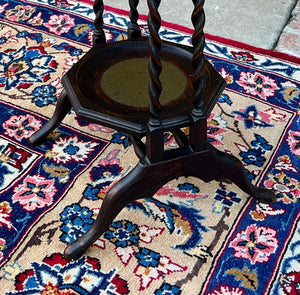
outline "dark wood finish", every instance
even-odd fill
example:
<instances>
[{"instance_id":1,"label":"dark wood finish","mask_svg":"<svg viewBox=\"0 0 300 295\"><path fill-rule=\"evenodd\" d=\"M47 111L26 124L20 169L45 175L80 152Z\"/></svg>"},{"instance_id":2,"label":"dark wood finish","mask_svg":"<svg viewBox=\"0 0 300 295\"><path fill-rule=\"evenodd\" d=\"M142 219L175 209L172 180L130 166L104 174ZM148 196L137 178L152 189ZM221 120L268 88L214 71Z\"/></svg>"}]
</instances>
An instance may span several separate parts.
<instances>
[{"instance_id":1,"label":"dark wood finish","mask_svg":"<svg viewBox=\"0 0 300 295\"><path fill-rule=\"evenodd\" d=\"M29 139L29 144L33 146L38 145L45 141L48 135L54 130L55 130L68 113L72 107L70 103L66 93L64 89L61 93L59 98L57 102L55 111L51 119L40 129L32 135Z\"/></svg>"},{"instance_id":2,"label":"dark wood finish","mask_svg":"<svg viewBox=\"0 0 300 295\"><path fill-rule=\"evenodd\" d=\"M169 155L170 158L162 162L148 165L147 161L141 160L131 172L114 185L104 198L101 208L96 220L86 234L85 234L67 247L64 253L65 257L69 260L77 259L106 231L113 220L126 205L135 200L142 198L151 198L164 184L173 179L182 176L192 176L197 177L207 182L216 179L226 178L231 180L247 193L255 197L264 202L268 202L273 199L273 194L271 191L253 186L249 180L241 162L231 155L218 151L209 144L206 150L200 152L182 151L182 155L173 159L173 155Z\"/></svg>"},{"instance_id":3,"label":"dark wood finish","mask_svg":"<svg viewBox=\"0 0 300 295\"><path fill-rule=\"evenodd\" d=\"M225 178L233 182L244 191L264 203L269 203L275 200L274 192L252 185L242 164L236 157L219 151L207 143L207 118L225 87L225 81L204 57L203 53L205 41L203 30L205 19L203 8L204 0L193 0L194 6L192 21L195 29L192 38L193 48L167 42L162 42L158 34L161 23L158 8L161 0L148 0L149 13L148 18L149 38L141 37L138 22L137 0L129 0L130 8L130 24L128 30L129 40L106 44L102 18L103 2L96 0L94 5L95 17L94 47L75 65L65 75L62 80L64 88L53 116L47 124L30 138L30 144L35 145L46 139L47 135L61 122L72 106L79 118L120 130L129 134L139 161L135 168L110 189L104 200L97 218L90 230L66 248L65 257L70 260L77 259L106 231L113 220L128 203L141 198L152 197L159 188L171 180L183 176L195 176L207 182L212 180ZM148 69L145 76L150 85L141 90L134 81L130 81L130 70L124 86L123 80L116 83L114 78L107 82L108 73L113 73L112 67L118 67L115 72L127 70L124 61L139 65L143 59L148 59ZM181 93L176 94L174 98L164 101L163 97L164 89L179 82L171 69L167 81L163 81L163 74L168 65L175 67L185 85ZM178 148L164 151L164 131L171 131L178 144ZM131 100L132 93L123 101L122 92L120 98L109 91L110 83L117 94L119 86L138 93L133 104ZM141 99L145 94L149 99L149 108ZM181 131L182 127L189 127L189 137ZM146 143L142 142L141 137L146 137Z\"/></svg>"},{"instance_id":4,"label":"dark wood finish","mask_svg":"<svg viewBox=\"0 0 300 295\"><path fill-rule=\"evenodd\" d=\"M139 14L137 8L139 1L140 0L129 0L130 12L129 11L130 23L127 30L128 34L128 38L131 40L135 39L139 39L141 36L141 30L137 22L138 20Z\"/></svg>"}]
</instances>

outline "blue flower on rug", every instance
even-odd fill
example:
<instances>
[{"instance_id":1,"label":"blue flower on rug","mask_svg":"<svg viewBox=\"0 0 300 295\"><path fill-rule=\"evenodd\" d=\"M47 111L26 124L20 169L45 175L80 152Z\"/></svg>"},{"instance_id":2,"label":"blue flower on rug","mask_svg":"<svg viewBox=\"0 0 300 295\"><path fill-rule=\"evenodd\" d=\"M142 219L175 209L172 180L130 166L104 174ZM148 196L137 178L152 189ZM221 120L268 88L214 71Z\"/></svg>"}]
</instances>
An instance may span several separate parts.
<instances>
[{"instance_id":1,"label":"blue flower on rug","mask_svg":"<svg viewBox=\"0 0 300 295\"><path fill-rule=\"evenodd\" d=\"M269 151L272 150L273 146L269 144L268 143L265 138L258 134L254 134L256 140L251 141L251 145L255 148L262 151L263 154L265 151Z\"/></svg>"},{"instance_id":2,"label":"blue flower on rug","mask_svg":"<svg viewBox=\"0 0 300 295\"><path fill-rule=\"evenodd\" d=\"M156 290L154 294L157 295L179 295L181 294L181 290L177 286L171 285L167 283L163 283L160 288Z\"/></svg>"},{"instance_id":3,"label":"blue flower on rug","mask_svg":"<svg viewBox=\"0 0 300 295\"><path fill-rule=\"evenodd\" d=\"M40 43L42 40L43 39L42 34L38 33L31 33L25 30L21 32L19 32L16 36L19 38L25 38L27 37L32 40L36 40L37 43Z\"/></svg>"},{"instance_id":4,"label":"blue flower on rug","mask_svg":"<svg viewBox=\"0 0 300 295\"><path fill-rule=\"evenodd\" d=\"M57 64L54 60L53 56L47 54L42 46L34 47L28 47L24 46L17 50L13 49L2 52L0 52L0 86L5 88L5 90L9 90L15 87L20 88L27 88L34 83L40 82L44 82L49 79L49 75L55 71Z\"/></svg>"},{"instance_id":5,"label":"blue flower on rug","mask_svg":"<svg viewBox=\"0 0 300 295\"><path fill-rule=\"evenodd\" d=\"M240 156L241 156L243 161L248 164L252 164L256 166L261 167L264 163L266 161L265 157L262 156L263 152L262 154L261 150L255 149L250 149L246 152L244 151L240 152Z\"/></svg>"},{"instance_id":6,"label":"blue flower on rug","mask_svg":"<svg viewBox=\"0 0 300 295\"><path fill-rule=\"evenodd\" d=\"M86 207L81 207L77 204L73 204L72 206L67 206L61 214L60 213L61 220L63 223L60 228L62 232L60 238L62 242L69 243L73 242L75 240L89 229L94 220L92 218L93 212Z\"/></svg>"},{"instance_id":7,"label":"blue flower on rug","mask_svg":"<svg viewBox=\"0 0 300 295\"><path fill-rule=\"evenodd\" d=\"M228 95L223 93L220 97L218 101L221 103L226 103L231 106L232 104L232 102L229 96Z\"/></svg>"},{"instance_id":8,"label":"blue flower on rug","mask_svg":"<svg viewBox=\"0 0 300 295\"><path fill-rule=\"evenodd\" d=\"M135 255L138 260L139 265L141 265L147 268L148 267L156 267L160 264L159 263L161 256L160 254L154 251L147 248L141 248L139 252Z\"/></svg>"},{"instance_id":9,"label":"blue flower on rug","mask_svg":"<svg viewBox=\"0 0 300 295\"><path fill-rule=\"evenodd\" d=\"M115 143L122 144L124 148L126 148L132 144L129 142L129 138L127 134L123 132L118 132L114 134L113 135L111 141L113 143Z\"/></svg>"},{"instance_id":10,"label":"blue flower on rug","mask_svg":"<svg viewBox=\"0 0 300 295\"><path fill-rule=\"evenodd\" d=\"M226 191L221 189L217 189L214 197L215 201L213 205L213 212L218 213L222 212L224 209L224 207L230 207L235 203L240 203L241 201L241 200L237 195L236 193L231 191L229 192Z\"/></svg>"},{"instance_id":11,"label":"blue flower on rug","mask_svg":"<svg viewBox=\"0 0 300 295\"><path fill-rule=\"evenodd\" d=\"M16 276L15 292L9 292L5 294L9 295L20 294L24 295L35 294L78 294L85 295L108 294L115 295L128 294L129 290L126 281L119 277L116 269L112 269L107 272L102 272L100 262L98 259L89 257L83 257L78 260L73 262L69 262L59 253L54 253L50 256L45 258L42 263L34 262L31 263L32 268L20 273Z\"/></svg>"},{"instance_id":12,"label":"blue flower on rug","mask_svg":"<svg viewBox=\"0 0 300 295\"><path fill-rule=\"evenodd\" d=\"M233 111L232 113L238 116L239 119L244 121L244 125L246 129L256 128L261 127L271 127L274 125L269 124L270 116L269 114L261 112L258 111L256 106L255 105L251 105L243 109L241 109L237 111Z\"/></svg>"},{"instance_id":13,"label":"blue flower on rug","mask_svg":"<svg viewBox=\"0 0 300 295\"><path fill-rule=\"evenodd\" d=\"M266 152L267 151L271 151L273 147L272 145L268 144L268 143L265 138L257 134L254 134L256 140L251 141L252 148L248 149L241 149L241 151L239 154L242 158L243 162L250 165L254 165L260 167L265 163L266 159L264 156ZM254 175L250 177L252 178Z\"/></svg>"},{"instance_id":14,"label":"blue flower on rug","mask_svg":"<svg viewBox=\"0 0 300 295\"><path fill-rule=\"evenodd\" d=\"M121 247L123 248L137 244L139 240L140 231L137 225L129 221L125 220L123 220L119 221L113 222L109 228L104 235L104 237L113 243L117 247Z\"/></svg>"},{"instance_id":15,"label":"blue flower on rug","mask_svg":"<svg viewBox=\"0 0 300 295\"><path fill-rule=\"evenodd\" d=\"M117 179L120 175L123 169L120 165L120 161L117 157L119 150L114 150L105 158L100 160L99 164L93 167L90 173L90 178L92 182L88 184L83 193L84 197L90 200L97 200L106 194L111 186Z\"/></svg>"},{"instance_id":16,"label":"blue flower on rug","mask_svg":"<svg viewBox=\"0 0 300 295\"><path fill-rule=\"evenodd\" d=\"M66 42L62 43L58 45L56 45L52 46L58 50L62 50L67 51L69 52L71 56L78 56L82 55L82 49L77 48L73 46L68 43L64 43Z\"/></svg>"},{"instance_id":17,"label":"blue flower on rug","mask_svg":"<svg viewBox=\"0 0 300 295\"><path fill-rule=\"evenodd\" d=\"M33 90L32 94L34 97L32 100L33 103L40 107L46 106L52 103L56 102L57 99L55 95L54 94L56 93L56 89L54 86L50 85L43 85L37 87Z\"/></svg>"}]
</instances>

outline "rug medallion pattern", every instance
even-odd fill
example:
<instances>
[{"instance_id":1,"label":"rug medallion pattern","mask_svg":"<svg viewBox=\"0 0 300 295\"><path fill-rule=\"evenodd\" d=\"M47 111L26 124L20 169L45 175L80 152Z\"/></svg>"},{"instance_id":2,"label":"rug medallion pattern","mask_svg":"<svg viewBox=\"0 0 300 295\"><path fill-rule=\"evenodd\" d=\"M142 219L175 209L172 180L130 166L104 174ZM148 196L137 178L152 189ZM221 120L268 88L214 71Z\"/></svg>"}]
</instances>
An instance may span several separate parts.
<instances>
[{"instance_id":1,"label":"rug medallion pattern","mask_svg":"<svg viewBox=\"0 0 300 295\"><path fill-rule=\"evenodd\" d=\"M5 294L186 294L218 295L223 294L299 294L300 277L299 256L300 140L299 108L300 88L300 69L296 62L223 43L207 37L206 56L227 82L227 87L209 117L207 133L209 142L220 150L236 155L243 163L252 182L276 192L277 201L270 205L261 204L227 181L215 181L206 183L191 177L172 181L160 189L152 198L132 202L116 218L107 232L96 241L83 257L76 261L67 262L62 253L66 245L88 230L98 213L103 198L111 186L135 166L137 159L126 134L98 125L79 120L72 110L44 144L34 147L28 145L29 136L41 127L53 113L55 104L61 91L61 77L90 48L93 31L93 14L91 3L74 1L31 0L0 1L0 242L0 282ZM107 6L104 13L106 40L121 40L126 38L127 14ZM188 29L163 25L160 33L163 39L191 46L191 33ZM172 135L165 133L165 147L173 149L176 145ZM146 21L142 18L141 27L144 34L148 34Z\"/></svg>"}]
</instances>

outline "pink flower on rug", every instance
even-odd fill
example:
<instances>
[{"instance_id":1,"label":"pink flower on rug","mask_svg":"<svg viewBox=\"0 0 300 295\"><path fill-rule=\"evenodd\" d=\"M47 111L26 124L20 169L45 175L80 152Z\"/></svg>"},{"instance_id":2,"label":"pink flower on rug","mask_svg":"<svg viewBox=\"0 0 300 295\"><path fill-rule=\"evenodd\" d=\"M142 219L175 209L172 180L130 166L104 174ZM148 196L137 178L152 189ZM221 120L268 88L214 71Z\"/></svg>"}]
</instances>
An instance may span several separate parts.
<instances>
[{"instance_id":1,"label":"pink flower on rug","mask_svg":"<svg viewBox=\"0 0 300 295\"><path fill-rule=\"evenodd\" d=\"M291 150L291 152L297 156L300 156L300 131L294 131L290 130L288 134L289 135L286 141L287 141L288 144Z\"/></svg>"},{"instance_id":2,"label":"pink flower on rug","mask_svg":"<svg viewBox=\"0 0 300 295\"><path fill-rule=\"evenodd\" d=\"M42 125L40 121L35 119L33 116L29 115L15 115L11 116L9 120L8 120L3 123L3 127L5 130L5 134L12 138L16 139L20 141L20 140L29 138L34 132L41 128Z\"/></svg>"},{"instance_id":3,"label":"pink flower on rug","mask_svg":"<svg viewBox=\"0 0 300 295\"><path fill-rule=\"evenodd\" d=\"M240 75L239 80L236 82L243 88L245 92L254 96L257 96L263 99L266 99L267 97L271 97L275 95L275 90L278 89L277 85L275 80L267 76L265 76L257 72L252 73L250 72L241 72Z\"/></svg>"},{"instance_id":4,"label":"pink flower on rug","mask_svg":"<svg viewBox=\"0 0 300 295\"><path fill-rule=\"evenodd\" d=\"M260 227L254 224L247 227L246 230L239 232L231 243L230 246L234 248L235 251L234 256L238 258L249 259L252 264L259 263L268 262L271 254L275 253L278 245L278 240L276 236L277 231L271 228L264 227L262 226Z\"/></svg>"},{"instance_id":5,"label":"pink flower on rug","mask_svg":"<svg viewBox=\"0 0 300 295\"><path fill-rule=\"evenodd\" d=\"M208 293L207 295L242 295L246 294L244 290L238 287L230 287L227 285L221 285L217 288L219 289L215 288L214 288L213 292Z\"/></svg>"},{"instance_id":6,"label":"pink flower on rug","mask_svg":"<svg viewBox=\"0 0 300 295\"><path fill-rule=\"evenodd\" d=\"M293 178L287 176L285 173L282 172L275 175L269 174L268 175L268 179L264 183L265 188L273 189L276 193L277 198L287 204L292 203L296 203L300 195L300 186L297 180Z\"/></svg>"},{"instance_id":7,"label":"pink flower on rug","mask_svg":"<svg viewBox=\"0 0 300 295\"><path fill-rule=\"evenodd\" d=\"M65 34L63 33L68 33L71 28L75 26L75 19L67 15L51 15L51 16L48 22L44 24L49 30L49 31L58 35Z\"/></svg>"},{"instance_id":8,"label":"pink flower on rug","mask_svg":"<svg viewBox=\"0 0 300 295\"><path fill-rule=\"evenodd\" d=\"M10 231L12 228L12 224L10 220L11 216L11 213L12 209L10 205L7 201L5 201L0 203L0 229L2 226L6 226Z\"/></svg>"},{"instance_id":9,"label":"pink flower on rug","mask_svg":"<svg viewBox=\"0 0 300 295\"><path fill-rule=\"evenodd\" d=\"M18 5L12 9L10 9L6 10L6 12L5 17L10 20L16 22L24 21L30 19L33 13L35 12L36 8L28 5Z\"/></svg>"},{"instance_id":10,"label":"pink flower on rug","mask_svg":"<svg viewBox=\"0 0 300 295\"><path fill-rule=\"evenodd\" d=\"M40 208L43 208L51 204L53 200L53 196L56 194L57 190L54 185L54 180L49 178L49 180L42 176L38 175L32 176L27 176L22 183L15 187L14 190L13 201L18 203L27 211L33 211Z\"/></svg>"}]
</instances>

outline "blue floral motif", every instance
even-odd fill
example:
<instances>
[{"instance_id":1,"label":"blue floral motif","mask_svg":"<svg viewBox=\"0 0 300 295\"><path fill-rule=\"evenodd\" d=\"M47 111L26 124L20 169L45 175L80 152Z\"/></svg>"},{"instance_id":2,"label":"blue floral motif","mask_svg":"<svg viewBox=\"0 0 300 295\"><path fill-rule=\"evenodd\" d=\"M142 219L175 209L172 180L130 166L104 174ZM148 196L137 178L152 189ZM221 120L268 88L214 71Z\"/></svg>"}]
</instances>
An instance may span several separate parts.
<instances>
[{"instance_id":1,"label":"blue floral motif","mask_svg":"<svg viewBox=\"0 0 300 295\"><path fill-rule=\"evenodd\" d=\"M200 192L199 188L194 185L195 184L187 183L182 183L177 185L178 189L178 190L183 191L181 190L188 191L189 191L193 193L198 193Z\"/></svg>"},{"instance_id":2,"label":"blue floral motif","mask_svg":"<svg viewBox=\"0 0 300 295\"><path fill-rule=\"evenodd\" d=\"M156 290L154 294L157 295L180 295L181 293L181 291L177 286L171 285L167 283L163 283L160 288Z\"/></svg>"},{"instance_id":3,"label":"blue floral motif","mask_svg":"<svg viewBox=\"0 0 300 295\"><path fill-rule=\"evenodd\" d=\"M138 253L135 254L135 255L138 260L139 265L140 265L147 268L148 267L156 267L160 264L159 263L161 256L160 254L150 249L146 248L141 248Z\"/></svg>"},{"instance_id":4,"label":"blue floral motif","mask_svg":"<svg viewBox=\"0 0 300 295\"><path fill-rule=\"evenodd\" d=\"M231 106L232 104L232 102L230 98L227 94L222 94L219 99L218 101L221 103L226 103Z\"/></svg>"},{"instance_id":5,"label":"blue floral motif","mask_svg":"<svg viewBox=\"0 0 300 295\"><path fill-rule=\"evenodd\" d=\"M82 49L76 48L68 43L60 43L62 44L52 46L58 50L63 50L69 52L71 56L80 56L82 53L83 52Z\"/></svg>"},{"instance_id":6,"label":"blue floral motif","mask_svg":"<svg viewBox=\"0 0 300 295\"><path fill-rule=\"evenodd\" d=\"M224 207L230 207L235 203L240 203L241 201L241 200L237 195L236 193L231 191L229 192L226 191L221 189L217 189L214 197L215 201L214 206L214 212L218 213L223 211ZM221 205L221 209L218 210L215 208L219 207L218 208L220 207L216 205L218 204Z\"/></svg>"},{"instance_id":7,"label":"blue floral motif","mask_svg":"<svg viewBox=\"0 0 300 295\"><path fill-rule=\"evenodd\" d=\"M54 57L46 54L46 53L42 47L34 47L26 48L26 46L22 46L19 50L13 50L6 52L0 52L0 86L4 87L5 90L9 90L15 87L20 88L25 88L34 83L41 82L45 82L45 78L51 73L55 71L54 67L57 66L51 63Z\"/></svg>"},{"instance_id":8,"label":"blue floral motif","mask_svg":"<svg viewBox=\"0 0 300 295\"><path fill-rule=\"evenodd\" d=\"M246 129L250 129L256 127L271 127L274 125L269 124L261 119L261 118L257 109L255 105L250 105L243 111L245 112L238 111L234 111L231 113L238 115L244 119L244 125Z\"/></svg>"},{"instance_id":9,"label":"blue floral motif","mask_svg":"<svg viewBox=\"0 0 300 295\"><path fill-rule=\"evenodd\" d=\"M129 221L125 220L120 220L122 221L113 222L112 224L103 236L118 247L120 247L124 248L138 243L139 241L139 236L140 232L138 226L135 224Z\"/></svg>"},{"instance_id":10,"label":"blue floral motif","mask_svg":"<svg viewBox=\"0 0 300 295\"><path fill-rule=\"evenodd\" d=\"M57 98L53 95L56 93L56 89L54 86L47 84L48 85L44 85L36 87L33 91L32 94L34 97L32 100L33 103L40 107L46 106L54 102L56 102Z\"/></svg>"},{"instance_id":11,"label":"blue floral motif","mask_svg":"<svg viewBox=\"0 0 300 295\"><path fill-rule=\"evenodd\" d=\"M2 44L6 43L7 39L8 38L2 37L0 39L0 44Z\"/></svg>"},{"instance_id":12,"label":"blue floral motif","mask_svg":"<svg viewBox=\"0 0 300 295\"><path fill-rule=\"evenodd\" d=\"M127 134L123 132L119 132L114 134L113 135L111 141L113 143L115 143L122 144L124 148L126 148L132 144L129 142L129 138Z\"/></svg>"},{"instance_id":13,"label":"blue floral motif","mask_svg":"<svg viewBox=\"0 0 300 295\"><path fill-rule=\"evenodd\" d=\"M39 43L43 40L42 35L43 34L37 33L29 33L28 31L24 30L24 31L17 33L16 37L17 36L19 38L25 38L27 37L31 39L32 40L36 40L37 43Z\"/></svg>"},{"instance_id":14,"label":"blue floral motif","mask_svg":"<svg viewBox=\"0 0 300 295\"><path fill-rule=\"evenodd\" d=\"M122 166L121 168L119 164L112 164L108 163L105 165L101 165L94 167L93 168L90 173L91 180L94 182L101 180L101 181L96 183L88 184L83 194L85 198L89 199L90 200L98 200L99 198L98 196L100 192L103 188L108 187L113 181L120 173L122 170Z\"/></svg>"},{"instance_id":15,"label":"blue floral motif","mask_svg":"<svg viewBox=\"0 0 300 295\"><path fill-rule=\"evenodd\" d=\"M105 165L101 165L93 168L90 174L92 180L95 181L99 179L102 179L106 177L105 174L108 174L114 176L118 176L121 171L122 171L122 167L121 167L117 164L109 164Z\"/></svg>"},{"instance_id":16,"label":"blue floral motif","mask_svg":"<svg viewBox=\"0 0 300 295\"><path fill-rule=\"evenodd\" d=\"M86 207L81 207L77 204L73 204L72 206L67 206L64 210L60 215L63 223L60 229L62 233L60 237L61 241L67 243L71 243L88 230L91 226L94 220L92 218L93 212Z\"/></svg>"},{"instance_id":17,"label":"blue floral motif","mask_svg":"<svg viewBox=\"0 0 300 295\"><path fill-rule=\"evenodd\" d=\"M251 144L253 147L262 151L263 154L265 152L263 151L268 151L272 149L273 147L273 146L268 144L266 140L261 136L259 134L255 134L255 136L256 140L251 142Z\"/></svg>"},{"instance_id":18,"label":"blue floral motif","mask_svg":"<svg viewBox=\"0 0 300 295\"><path fill-rule=\"evenodd\" d=\"M86 199L95 201L99 199L99 197L98 196L102 188L105 187L111 184L111 181L105 181L107 182L103 182L100 184L93 185L88 183L83 193L83 195Z\"/></svg>"},{"instance_id":19,"label":"blue floral motif","mask_svg":"<svg viewBox=\"0 0 300 295\"><path fill-rule=\"evenodd\" d=\"M247 169L246 168L248 178L251 180L254 180L257 176L255 173L251 172Z\"/></svg>"},{"instance_id":20,"label":"blue floral motif","mask_svg":"<svg viewBox=\"0 0 300 295\"><path fill-rule=\"evenodd\" d=\"M31 263L32 268L16 275L18 283L15 292L7 292L6 295L15 295L20 294L24 295L41 294L79 294L83 295L94 294L103 294L120 295L129 293L127 282L120 277L116 269L112 269L107 272L102 272L100 261L97 259L89 257L83 257L75 261L68 262L61 253L53 253L50 257L45 257L42 263L34 262Z\"/></svg>"},{"instance_id":21,"label":"blue floral motif","mask_svg":"<svg viewBox=\"0 0 300 295\"><path fill-rule=\"evenodd\" d=\"M240 153L240 157L241 155L243 161L247 164L251 164L260 167L263 165L266 160L264 156L267 150L268 151L272 150L273 146L269 144L268 143L263 137L257 134L254 134L256 140L251 141L252 148L247 151L241 151Z\"/></svg>"},{"instance_id":22,"label":"blue floral motif","mask_svg":"<svg viewBox=\"0 0 300 295\"><path fill-rule=\"evenodd\" d=\"M266 158L262 156L263 152L259 149L249 149L247 152L243 151L240 152L240 155L245 163L254 165L260 167L263 165L266 160Z\"/></svg>"}]
</instances>

